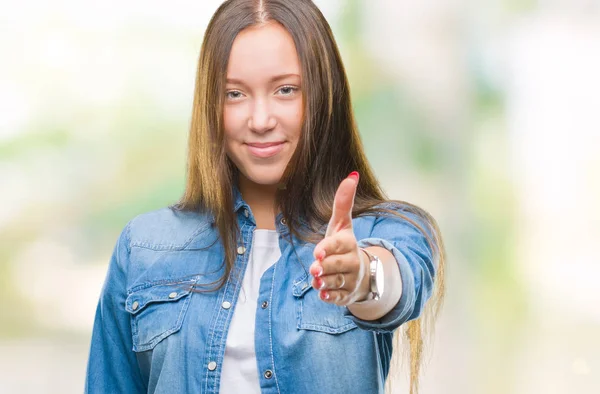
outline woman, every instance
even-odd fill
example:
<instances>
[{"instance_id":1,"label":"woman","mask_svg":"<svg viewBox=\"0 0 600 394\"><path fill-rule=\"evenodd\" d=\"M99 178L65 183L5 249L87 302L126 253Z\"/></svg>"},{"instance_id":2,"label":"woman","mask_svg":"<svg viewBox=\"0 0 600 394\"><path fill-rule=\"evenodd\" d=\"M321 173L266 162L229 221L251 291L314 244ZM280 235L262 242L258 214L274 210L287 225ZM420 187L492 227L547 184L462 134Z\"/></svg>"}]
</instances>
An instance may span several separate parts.
<instances>
[{"instance_id":1,"label":"woman","mask_svg":"<svg viewBox=\"0 0 600 394\"><path fill-rule=\"evenodd\" d=\"M427 213L407 203L387 201L367 162L352 113L347 79L331 30L320 12L310 0L229 0L217 10L206 31L199 61L189 145L186 191L178 205L135 217L124 229L115 248L97 310L86 382L87 393L382 393L390 367L393 334L406 322L411 362L411 392L416 391L423 335L420 323L424 315L435 316L443 291L443 248L435 222ZM436 288L426 314L422 312L434 289L434 277Z\"/></svg>"}]
</instances>

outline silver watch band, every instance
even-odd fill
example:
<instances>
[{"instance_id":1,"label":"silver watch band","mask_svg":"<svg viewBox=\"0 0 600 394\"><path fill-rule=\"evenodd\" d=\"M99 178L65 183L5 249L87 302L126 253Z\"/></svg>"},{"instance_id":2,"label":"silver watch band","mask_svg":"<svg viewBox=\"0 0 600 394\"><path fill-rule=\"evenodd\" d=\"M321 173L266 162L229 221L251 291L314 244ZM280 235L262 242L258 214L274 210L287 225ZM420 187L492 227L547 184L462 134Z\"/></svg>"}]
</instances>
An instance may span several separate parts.
<instances>
[{"instance_id":1,"label":"silver watch band","mask_svg":"<svg viewBox=\"0 0 600 394\"><path fill-rule=\"evenodd\" d=\"M368 256L369 262L369 266L370 290L365 300L354 302L354 304L360 304L368 302L374 300L378 300L380 295L379 295L377 287L377 266L379 262L379 258L369 252L363 248L358 248L362 251Z\"/></svg>"}]
</instances>

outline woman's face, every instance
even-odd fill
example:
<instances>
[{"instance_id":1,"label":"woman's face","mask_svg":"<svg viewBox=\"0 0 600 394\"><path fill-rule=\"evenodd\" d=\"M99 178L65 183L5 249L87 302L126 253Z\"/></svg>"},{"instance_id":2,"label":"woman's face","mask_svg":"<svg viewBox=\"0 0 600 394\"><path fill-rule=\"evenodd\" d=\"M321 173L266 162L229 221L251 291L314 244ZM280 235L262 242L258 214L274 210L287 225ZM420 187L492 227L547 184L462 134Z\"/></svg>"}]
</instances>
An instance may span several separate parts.
<instances>
[{"instance_id":1,"label":"woman's face","mask_svg":"<svg viewBox=\"0 0 600 394\"><path fill-rule=\"evenodd\" d=\"M303 109L301 83L301 68L293 39L289 33L278 23L271 22L259 27L250 27L240 32L234 40L229 59L227 71L226 94L224 109L224 135L227 154L240 171L240 176L252 184L261 185L277 185L297 145L301 133Z\"/></svg>"}]
</instances>

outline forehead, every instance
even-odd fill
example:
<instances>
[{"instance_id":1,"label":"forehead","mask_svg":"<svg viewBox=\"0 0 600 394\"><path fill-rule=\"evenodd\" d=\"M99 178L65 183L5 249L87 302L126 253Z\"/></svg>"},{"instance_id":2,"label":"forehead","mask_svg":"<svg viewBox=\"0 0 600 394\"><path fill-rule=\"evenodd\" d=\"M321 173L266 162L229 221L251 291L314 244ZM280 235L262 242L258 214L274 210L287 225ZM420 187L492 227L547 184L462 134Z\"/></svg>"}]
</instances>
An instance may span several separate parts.
<instances>
[{"instance_id":1,"label":"forehead","mask_svg":"<svg viewBox=\"0 0 600 394\"><path fill-rule=\"evenodd\" d=\"M268 81L271 77L283 74L296 74L301 75L301 67L292 35L282 26L274 21L263 25L250 27L241 31L234 40L230 54L227 71L227 78L237 79L249 82L261 82Z\"/></svg>"}]
</instances>

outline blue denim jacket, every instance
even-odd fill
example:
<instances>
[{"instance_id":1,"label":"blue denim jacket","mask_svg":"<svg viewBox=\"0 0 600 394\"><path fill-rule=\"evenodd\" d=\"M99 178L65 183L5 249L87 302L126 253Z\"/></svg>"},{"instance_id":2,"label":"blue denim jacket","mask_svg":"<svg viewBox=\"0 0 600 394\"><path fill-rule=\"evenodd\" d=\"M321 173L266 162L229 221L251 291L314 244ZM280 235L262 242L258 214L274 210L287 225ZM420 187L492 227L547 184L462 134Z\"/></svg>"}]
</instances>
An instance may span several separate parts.
<instances>
[{"instance_id":1,"label":"blue denim jacket","mask_svg":"<svg viewBox=\"0 0 600 394\"><path fill-rule=\"evenodd\" d=\"M85 388L85 393L205 393L218 394L227 334L248 260L255 224L250 208L235 190L235 207L242 238L231 277L219 291L202 293L192 291L193 286L218 280L224 272L224 252L211 217L198 213L177 211L167 208L141 215L130 221L121 234L113 253L95 317ZM323 302L311 285L311 275L307 272L313 261L313 245L293 238L293 247L287 238L289 232L279 213L277 220L281 258L264 273L261 279L255 326L255 350L262 393L312 393L349 394L382 393L391 357L393 331L402 324L418 317L431 293L435 270L430 249L423 235L407 221L381 216L360 217L353 220L354 231L360 247L381 246L392 252L400 267L403 289L401 298L393 310L379 320L365 321L353 316L347 308Z\"/></svg>"}]
</instances>

